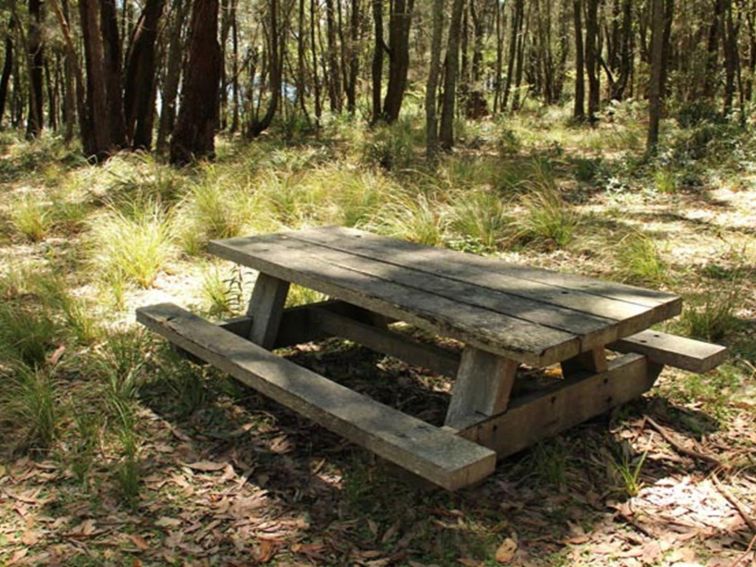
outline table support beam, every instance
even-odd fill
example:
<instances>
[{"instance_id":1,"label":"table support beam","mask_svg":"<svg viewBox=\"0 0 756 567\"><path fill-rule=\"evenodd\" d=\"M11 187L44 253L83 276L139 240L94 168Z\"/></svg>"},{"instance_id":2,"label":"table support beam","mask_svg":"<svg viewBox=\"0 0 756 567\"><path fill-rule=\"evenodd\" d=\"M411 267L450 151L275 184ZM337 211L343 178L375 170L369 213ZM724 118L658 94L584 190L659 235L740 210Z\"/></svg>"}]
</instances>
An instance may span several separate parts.
<instances>
[{"instance_id":1,"label":"table support beam","mask_svg":"<svg viewBox=\"0 0 756 567\"><path fill-rule=\"evenodd\" d=\"M250 331L249 339L256 344L270 350L275 345L286 299L291 283L260 272L256 281L247 311L248 316L254 315Z\"/></svg>"},{"instance_id":2,"label":"table support beam","mask_svg":"<svg viewBox=\"0 0 756 567\"><path fill-rule=\"evenodd\" d=\"M461 423L467 423L469 419L476 416L481 419L504 412L507 407L518 366L517 362L467 345L463 352L444 426L454 429Z\"/></svg>"},{"instance_id":3,"label":"table support beam","mask_svg":"<svg viewBox=\"0 0 756 567\"><path fill-rule=\"evenodd\" d=\"M562 375L566 378L581 373L587 372L596 373L604 372L608 369L606 354L604 347L598 347L582 353L574 357L561 362Z\"/></svg>"}]
</instances>

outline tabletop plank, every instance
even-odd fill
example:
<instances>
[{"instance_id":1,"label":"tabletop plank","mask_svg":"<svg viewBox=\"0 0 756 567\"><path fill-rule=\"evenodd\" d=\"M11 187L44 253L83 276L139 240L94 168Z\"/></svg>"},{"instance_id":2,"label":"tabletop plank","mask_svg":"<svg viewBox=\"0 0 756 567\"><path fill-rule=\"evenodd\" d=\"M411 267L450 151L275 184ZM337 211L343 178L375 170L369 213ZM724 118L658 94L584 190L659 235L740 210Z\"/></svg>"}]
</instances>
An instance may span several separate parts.
<instances>
[{"instance_id":1,"label":"tabletop plank","mask_svg":"<svg viewBox=\"0 0 756 567\"><path fill-rule=\"evenodd\" d=\"M581 352L581 340L575 334L552 328L404 285L364 272L340 265L312 253L301 242L278 235L263 236L211 241L208 251L221 257L252 268L275 277L319 291L328 295L410 323L431 332L452 337L487 351L506 356L525 363L542 366L558 362Z\"/></svg>"},{"instance_id":2,"label":"tabletop plank","mask_svg":"<svg viewBox=\"0 0 756 567\"><path fill-rule=\"evenodd\" d=\"M561 273L524 267L494 259L438 248L431 248L400 240L383 237L359 230L335 227L286 232L287 237L321 245L352 254L437 276L447 281L456 280L493 290L590 315L616 321L617 332L620 337L632 334L680 313L681 299L673 294Z\"/></svg>"}]
</instances>

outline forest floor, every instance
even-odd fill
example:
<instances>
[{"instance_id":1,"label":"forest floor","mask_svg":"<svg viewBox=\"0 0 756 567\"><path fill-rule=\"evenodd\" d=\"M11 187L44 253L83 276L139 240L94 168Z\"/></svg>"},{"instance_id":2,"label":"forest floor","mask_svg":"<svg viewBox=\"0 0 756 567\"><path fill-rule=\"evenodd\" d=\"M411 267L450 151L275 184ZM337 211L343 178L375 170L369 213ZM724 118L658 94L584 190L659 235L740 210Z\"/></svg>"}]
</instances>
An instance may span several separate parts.
<instances>
[{"instance_id":1,"label":"forest floor","mask_svg":"<svg viewBox=\"0 0 756 567\"><path fill-rule=\"evenodd\" d=\"M756 135L727 124L702 123L686 128L665 122L665 146L658 159L642 160L643 127L638 110L625 106L596 129L568 126L560 110L534 110L507 123L463 124L460 147L433 167L423 164L420 120L370 132L347 121L332 121L317 135L306 136L290 124L252 143L221 137L216 162L178 171L145 154L119 154L103 165L90 165L55 137L30 143L5 133L0 145L0 565L498 565L756 565ZM210 238L321 224L351 225L435 245L672 291L685 298L684 314L660 327L729 346L730 360L705 376L665 369L653 390L641 399L501 462L495 474L477 487L450 494L423 485L369 454L208 368L192 366L134 323L135 307L168 300L213 318L226 318L243 309L255 275L209 257L203 249ZM434 424L442 420L451 385L447 379L337 339L288 349L286 357ZM313 301L315 294L294 287L290 303Z\"/></svg>"}]
</instances>

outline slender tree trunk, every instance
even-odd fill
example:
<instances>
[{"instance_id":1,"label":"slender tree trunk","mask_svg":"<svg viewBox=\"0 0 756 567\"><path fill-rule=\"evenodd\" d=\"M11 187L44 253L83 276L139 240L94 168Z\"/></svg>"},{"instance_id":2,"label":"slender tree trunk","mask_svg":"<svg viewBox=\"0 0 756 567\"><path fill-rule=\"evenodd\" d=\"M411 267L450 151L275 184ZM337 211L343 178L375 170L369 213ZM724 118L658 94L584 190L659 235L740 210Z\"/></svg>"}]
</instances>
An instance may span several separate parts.
<instances>
[{"instance_id":1,"label":"slender tree trunk","mask_svg":"<svg viewBox=\"0 0 756 567\"><path fill-rule=\"evenodd\" d=\"M736 85L735 86L737 68L739 63L738 42L738 37L739 25L736 26L734 22L732 0L726 0L725 25L724 49L725 59L725 81L724 104L723 112L725 116L729 115L732 109Z\"/></svg>"},{"instance_id":2,"label":"slender tree trunk","mask_svg":"<svg viewBox=\"0 0 756 567\"><path fill-rule=\"evenodd\" d=\"M521 96L520 87L522 82L524 67L524 58L526 42L528 34L528 19L523 9L523 13L520 25L520 29L518 34L516 51L517 53L515 64L515 75L514 79L515 89L513 94L512 107L513 112L519 110L521 105Z\"/></svg>"},{"instance_id":3,"label":"slender tree trunk","mask_svg":"<svg viewBox=\"0 0 756 567\"><path fill-rule=\"evenodd\" d=\"M231 132L234 133L238 131L240 126L240 107L239 84L239 49L238 26L238 0L232 0L231 7L232 11L231 18L232 52L232 104L233 102L232 115ZM304 0L299 0L302 4Z\"/></svg>"},{"instance_id":4,"label":"slender tree trunk","mask_svg":"<svg viewBox=\"0 0 756 567\"><path fill-rule=\"evenodd\" d=\"M524 0L515 0L512 6L512 16L511 33L508 54L507 76L503 96L503 101L501 107L503 111L507 111L510 93L513 82L518 40L518 36L522 26Z\"/></svg>"},{"instance_id":5,"label":"slender tree trunk","mask_svg":"<svg viewBox=\"0 0 756 567\"><path fill-rule=\"evenodd\" d=\"M269 127L278 109L280 99L282 84L282 59L279 42L279 35L278 0L269 0L269 23L270 27L269 36L269 47L268 51L269 59L269 73L270 97L265 115L259 120L255 119L250 123L248 132L250 137L255 137L260 135L263 131Z\"/></svg>"},{"instance_id":6,"label":"slender tree trunk","mask_svg":"<svg viewBox=\"0 0 756 567\"><path fill-rule=\"evenodd\" d=\"M82 129L82 138L85 154L93 156L99 160L106 158L113 149L106 83L105 59L100 17L97 0L79 0L80 17L84 42L85 59L87 72L87 93L85 109L86 117L85 121L86 127Z\"/></svg>"},{"instance_id":7,"label":"slender tree trunk","mask_svg":"<svg viewBox=\"0 0 756 567\"><path fill-rule=\"evenodd\" d=\"M53 72L51 70L50 59L49 57L44 60L44 72L46 83L48 110L48 126L52 131L56 132L58 127L57 120L57 100L55 88L55 80Z\"/></svg>"},{"instance_id":8,"label":"slender tree trunk","mask_svg":"<svg viewBox=\"0 0 756 567\"><path fill-rule=\"evenodd\" d=\"M381 120L383 114L382 103L382 83L384 51L385 47L383 36L383 0L372 0L373 4L374 36L374 42L372 64L371 68L372 82L372 118L371 122L375 123Z\"/></svg>"},{"instance_id":9,"label":"slender tree trunk","mask_svg":"<svg viewBox=\"0 0 756 567\"><path fill-rule=\"evenodd\" d=\"M179 113L171 142L171 162L175 164L185 164L195 159L214 156L214 137L217 124L221 62L220 46L218 42L218 0L194 0L190 28L189 55L181 95Z\"/></svg>"},{"instance_id":10,"label":"slender tree trunk","mask_svg":"<svg viewBox=\"0 0 756 567\"><path fill-rule=\"evenodd\" d=\"M465 0L453 0L452 10L449 28L447 50L444 73L444 89L442 103L442 112L440 124L439 136L441 147L449 151L454 146L454 131L453 126L455 115L456 85L459 66L459 53L460 29Z\"/></svg>"},{"instance_id":11,"label":"slender tree trunk","mask_svg":"<svg viewBox=\"0 0 756 567\"><path fill-rule=\"evenodd\" d=\"M341 74L338 55L336 21L334 7L334 0L325 0L326 4L326 32L328 52L328 62L329 72L328 76L329 102L331 112L340 113L342 109L341 87Z\"/></svg>"},{"instance_id":12,"label":"slender tree trunk","mask_svg":"<svg viewBox=\"0 0 756 567\"><path fill-rule=\"evenodd\" d=\"M314 100L314 108L317 126L319 126L322 113L321 95L320 82L318 74L318 60L317 53L316 30L317 15L316 12L317 0L310 0L310 45L312 56L312 77Z\"/></svg>"},{"instance_id":13,"label":"slender tree trunk","mask_svg":"<svg viewBox=\"0 0 756 567\"><path fill-rule=\"evenodd\" d=\"M583 121L585 118L585 92L584 69L584 53L582 23L582 4L581 0L573 0L573 12L575 36L575 65L576 69L575 92L573 114L573 118L578 121Z\"/></svg>"},{"instance_id":14,"label":"slender tree trunk","mask_svg":"<svg viewBox=\"0 0 756 567\"><path fill-rule=\"evenodd\" d=\"M43 49L42 26L43 17L41 0L29 0L28 4L29 18L29 28L27 40L29 67L29 112L27 126L27 137L33 138L41 134L43 127L43 87L44 55Z\"/></svg>"},{"instance_id":15,"label":"slender tree trunk","mask_svg":"<svg viewBox=\"0 0 756 567\"><path fill-rule=\"evenodd\" d=\"M503 11L506 4L500 2L495 0L495 21L494 21L496 41L496 55L494 75L494 90L493 111L494 115L498 113L502 92L503 53L504 43L504 30Z\"/></svg>"},{"instance_id":16,"label":"slender tree trunk","mask_svg":"<svg viewBox=\"0 0 756 567\"><path fill-rule=\"evenodd\" d=\"M359 54L359 45L361 37L360 30L361 15L360 6L360 0L351 0L350 27L350 37L348 53L349 55L349 69L348 80L346 84L347 109L350 114L354 114L356 110L356 99L357 81L359 74L359 65L360 61Z\"/></svg>"},{"instance_id":17,"label":"slender tree trunk","mask_svg":"<svg viewBox=\"0 0 756 567\"><path fill-rule=\"evenodd\" d=\"M392 0L389 27L389 69L387 89L383 105L383 118L388 123L395 122L399 116L405 92L409 65L409 37L414 0Z\"/></svg>"},{"instance_id":18,"label":"slender tree trunk","mask_svg":"<svg viewBox=\"0 0 756 567\"><path fill-rule=\"evenodd\" d=\"M13 51L12 28L12 18L8 25L8 29L6 33L5 44L5 57L1 75L0 76L0 128L2 128L2 120L4 115L9 87L13 66Z\"/></svg>"},{"instance_id":19,"label":"slender tree trunk","mask_svg":"<svg viewBox=\"0 0 756 567\"><path fill-rule=\"evenodd\" d=\"M599 63L600 51L599 53L598 42L599 29L598 22L598 8L599 0L586 0L586 30L585 63L588 79L588 115L591 123L596 123L600 105L600 94Z\"/></svg>"},{"instance_id":20,"label":"slender tree trunk","mask_svg":"<svg viewBox=\"0 0 756 567\"><path fill-rule=\"evenodd\" d=\"M725 0L714 0L713 11L713 16L710 23L707 47L706 71L703 84L703 97L712 100L716 93L720 68L719 67L719 47L723 26L723 18L725 10Z\"/></svg>"},{"instance_id":21,"label":"slender tree trunk","mask_svg":"<svg viewBox=\"0 0 756 567\"><path fill-rule=\"evenodd\" d=\"M182 35L183 26L190 9L190 0L174 0L172 9L173 15L173 21L171 26L164 85L161 94L161 107L157 141L157 151L163 155L168 149L168 137L174 127L176 112L176 102L181 72L183 52Z\"/></svg>"},{"instance_id":22,"label":"slender tree trunk","mask_svg":"<svg viewBox=\"0 0 756 567\"><path fill-rule=\"evenodd\" d=\"M156 43L158 32L158 26L164 6L164 0L147 0L137 24L127 59L125 81L124 103L127 134L133 148L149 150L151 146L154 115L154 104L156 84Z\"/></svg>"},{"instance_id":23,"label":"slender tree trunk","mask_svg":"<svg viewBox=\"0 0 756 567\"><path fill-rule=\"evenodd\" d=\"M298 70L296 77L297 101L304 116L309 120L306 104L306 75L305 52L305 0L298 0L298 14L297 37L297 62Z\"/></svg>"},{"instance_id":24,"label":"slender tree trunk","mask_svg":"<svg viewBox=\"0 0 756 567\"><path fill-rule=\"evenodd\" d=\"M113 148L124 148L128 145L125 119L124 114L123 90L122 80L123 76L121 63L122 53L118 27L116 0L99 0L100 7L101 27L104 60L106 97L108 118L110 122L110 134Z\"/></svg>"},{"instance_id":25,"label":"slender tree trunk","mask_svg":"<svg viewBox=\"0 0 756 567\"><path fill-rule=\"evenodd\" d=\"M445 0L434 0L432 6L432 34L430 51L430 65L425 96L426 136L426 154L429 160L434 160L438 152L438 128L436 111L441 58L441 48L443 31Z\"/></svg>"},{"instance_id":26,"label":"slender tree trunk","mask_svg":"<svg viewBox=\"0 0 756 567\"><path fill-rule=\"evenodd\" d=\"M659 138L659 128L662 110L662 95L663 91L662 78L663 57L664 47L663 43L664 31L664 0L651 0L651 7L652 11L651 18L652 37L651 44L651 73L649 89L649 123L647 141L647 153L650 155L656 152Z\"/></svg>"}]
</instances>

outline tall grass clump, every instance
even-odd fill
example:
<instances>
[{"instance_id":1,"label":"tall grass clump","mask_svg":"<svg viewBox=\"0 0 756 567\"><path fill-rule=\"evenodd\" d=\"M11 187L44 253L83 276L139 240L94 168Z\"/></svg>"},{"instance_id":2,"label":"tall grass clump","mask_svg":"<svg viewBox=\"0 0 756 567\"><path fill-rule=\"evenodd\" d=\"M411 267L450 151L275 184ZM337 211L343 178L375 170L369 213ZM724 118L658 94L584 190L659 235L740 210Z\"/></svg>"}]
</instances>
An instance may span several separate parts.
<instances>
[{"instance_id":1,"label":"tall grass clump","mask_svg":"<svg viewBox=\"0 0 756 567\"><path fill-rule=\"evenodd\" d=\"M28 306L23 306L10 302L0 303L0 357L6 357L19 360L33 368L42 366L59 333L58 326L48 311L44 309L34 309Z\"/></svg>"},{"instance_id":2,"label":"tall grass clump","mask_svg":"<svg viewBox=\"0 0 756 567\"><path fill-rule=\"evenodd\" d=\"M368 223L368 228L377 232L391 236L427 245L436 246L443 244L446 236L448 225L448 213L446 205L422 193L414 195L406 194L399 196L394 200L380 209Z\"/></svg>"},{"instance_id":3,"label":"tall grass clump","mask_svg":"<svg viewBox=\"0 0 756 567\"><path fill-rule=\"evenodd\" d=\"M65 321L66 330L70 331L79 342L87 344L93 342L100 335L100 328L95 319L90 313L87 303L81 298L73 295L67 290L66 282L59 275L40 274L33 278L32 284L34 292L40 298L43 303L52 309L60 312Z\"/></svg>"},{"instance_id":4,"label":"tall grass clump","mask_svg":"<svg viewBox=\"0 0 756 567\"><path fill-rule=\"evenodd\" d=\"M625 281L634 283L660 285L667 281L667 267L658 250L657 246L651 238L639 232L634 232L623 238L616 246L616 257L619 268L619 276Z\"/></svg>"},{"instance_id":5,"label":"tall grass clump","mask_svg":"<svg viewBox=\"0 0 756 567\"><path fill-rule=\"evenodd\" d=\"M38 198L30 196L26 196L19 199L11 206L10 217L11 224L15 231L31 242L38 242L46 238L53 227L54 221L53 216L49 207L40 203Z\"/></svg>"},{"instance_id":6,"label":"tall grass clump","mask_svg":"<svg viewBox=\"0 0 756 567\"><path fill-rule=\"evenodd\" d=\"M49 448L56 435L58 419L55 384L46 369L28 367L24 362L11 365L5 372L0 372L0 430L6 432L5 439L2 444L13 450L42 449Z\"/></svg>"},{"instance_id":7,"label":"tall grass clump","mask_svg":"<svg viewBox=\"0 0 756 567\"><path fill-rule=\"evenodd\" d=\"M739 305L739 290L733 288L707 294L704 298L686 306L680 318L680 324L683 328L685 334L691 337L711 342L719 341L736 328L738 323L735 313Z\"/></svg>"},{"instance_id":8,"label":"tall grass clump","mask_svg":"<svg viewBox=\"0 0 756 567\"><path fill-rule=\"evenodd\" d=\"M573 239L578 223L578 216L562 198L556 190L540 190L521 197L520 204L524 210L521 217L515 219L516 235L519 240L541 242L561 248L567 246Z\"/></svg>"},{"instance_id":9,"label":"tall grass clump","mask_svg":"<svg viewBox=\"0 0 756 567\"><path fill-rule=\"evenodd\" d=\"M165 164L159 162L155 156L147 152L131 152L118 154L110 159L102 166L96 166L99 173L95 183L100 185L95 192L102 192L110 204L133 203L159 202L168 205L175 202L179 197L186 179L179 171Z\"/></svg>"},{"instance_id":10,"label":"tall grass clump","mask_svg":"<svg viewBox=\"0 0 756 567\"><path fill-rule=\"evenodd\" d=\"M498 248L501 243L511 235L512 219L502 199L492 191L477 191L469 194L464 193L454 196L450 214L451 218L450 225L452 232L459 238L458 246L473 251L489 251Z\"/></svg>"},{"instance_id":11,"label":"tall grass clump","mask_svg":"<svg viewBox=\"0 0 756 567\"><path fill-rule=\"evenodd\" d=\"M215 317L232 314L240 309L242 302L242 287L241 272L237 271L233 273L228 277L224 278L216 266L204 271L200 291L205 303L208 314Z\"/></svg>"},{"instance_id":12,"label":"tall grass clump","mask_svg":"<svg viewBox=\"0 0 756 567\"><path fill-rule=\"evenodd\" d=\"M160 272L166 265L172 254L172 235L170 218L156 202L151 202L143 206L136 206L130 211L123 212L112 208L104 215L94 222L92 237L92 253L94 266L98 271L99 279L104 282L125 281L134 283L144 288L150 287Z\"/></svg>"},{"instance_id":13,"label":"tall grass clump","mask_svg":"<svg viewBox=\"0 0 756 567\"><path fill-rule=\"evenodd\" d=\"M415 162L414 147L414 137L411 120L403 118L390 125L379 124L372 132L368 133L362 145L362 160L367 164L379 166L388 170L397 170L409 168Z\"/></svg>"}]
</instances>

